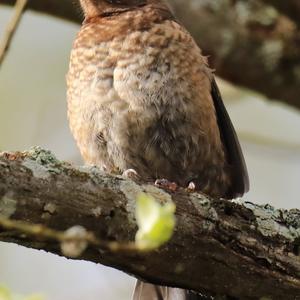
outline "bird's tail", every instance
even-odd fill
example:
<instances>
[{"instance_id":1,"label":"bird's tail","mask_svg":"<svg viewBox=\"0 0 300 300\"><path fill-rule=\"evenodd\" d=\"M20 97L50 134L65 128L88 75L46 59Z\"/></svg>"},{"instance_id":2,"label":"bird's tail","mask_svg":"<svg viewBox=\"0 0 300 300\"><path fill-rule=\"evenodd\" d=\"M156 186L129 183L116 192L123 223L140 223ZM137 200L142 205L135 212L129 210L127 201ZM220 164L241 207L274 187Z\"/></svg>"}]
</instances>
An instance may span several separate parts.
<instances>
[{"instance_id":1,"label":"bird's tail","mask_svg":"<svg viewBox=\"0 0 300 300\"><path fill-rule=\"evenodd\" d=\"M163 286L155 285L138 280L136 284L132 300L208 300L212 299L212 298L186 290L178 288L174 288Z\"/></svg>"}]
</instances>

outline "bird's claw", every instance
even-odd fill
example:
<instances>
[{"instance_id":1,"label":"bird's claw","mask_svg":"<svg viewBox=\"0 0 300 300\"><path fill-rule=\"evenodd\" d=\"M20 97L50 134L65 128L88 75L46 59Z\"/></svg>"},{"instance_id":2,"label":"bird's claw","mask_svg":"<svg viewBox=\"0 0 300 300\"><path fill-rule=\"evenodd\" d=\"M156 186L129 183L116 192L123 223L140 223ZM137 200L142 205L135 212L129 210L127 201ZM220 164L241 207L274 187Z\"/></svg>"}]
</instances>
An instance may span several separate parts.
<instances>
[{"instance_id":1,"label":"bird's claw","mask_svg":"<svg viewBox=\"0 0 300 300\"><path fill-rule=\"evenodd\" d=\"M187 187L187 191L192 192L194 192L196 189L196 184L192 181L190 182L189 183Z\"/></svg>"},{"instance_id":2,"label":"bird's claw","mask_svg":"<svg viewBox=\"0 0 300 300\"><path fill-rule=\"evenodd\" d=\"M155 185L161 188L174 192L178 189L178 185L174 182L171 182L166 179L158 179L155 181Z\"/></svg>"},{"instance_id":3,"label":"bird's claw","mask_svg":"<svg viewBox=\"0 0 300 300\"><path fill-rule=\"evenodd\" d=\"M125 170L122 174L122 177L127 178L125 179L139 180L140 178L139 174L133 169L129 169Z\"/></svg>"}]
</instances>

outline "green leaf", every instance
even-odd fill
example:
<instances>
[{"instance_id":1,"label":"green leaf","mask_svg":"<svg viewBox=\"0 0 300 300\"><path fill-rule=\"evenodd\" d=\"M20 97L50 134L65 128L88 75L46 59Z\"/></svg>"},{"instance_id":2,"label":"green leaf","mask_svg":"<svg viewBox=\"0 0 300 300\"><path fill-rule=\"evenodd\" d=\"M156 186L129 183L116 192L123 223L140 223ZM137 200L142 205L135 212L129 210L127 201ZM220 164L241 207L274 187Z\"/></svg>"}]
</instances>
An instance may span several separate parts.
<instances>
[{"instance_id":1,"label":"green leaf","mask_svg":"<svg viewBox=\"0 0 300 300\"><path fill-rule=\"evenodd\" d=\"M14 294L6 287L2 285L0 287L0 300L44 300L44 297L40 296L42 295L34 294L30 295L26 297L27 296L22 296Z\"/></svg>"},{"instance_id":2,"label":"green leaf","mask_svg":"<svg viewBox=\"0 0 300 300\"><path fill-rule=\"evenodd\" d=\"M0 286L0 300L12 300L11 294L9 290L9 289L4 286Z\"/></svg>"},{"instance_id":3,"label":"green leaf","mask_svg":"<svg viewBox=\"0 0 300 300\"><path fill-rule=\"evenodd\" d=\"M174 214L176 208L173 202L169 202L161 206L153 197L143 193L137 198L136 215L137 223L139 228L135 239L137 247L142 250L151 250L157 248L168 241L171 237L173 233L175 225L175 218Z\"/></svg>"}]
</instances>

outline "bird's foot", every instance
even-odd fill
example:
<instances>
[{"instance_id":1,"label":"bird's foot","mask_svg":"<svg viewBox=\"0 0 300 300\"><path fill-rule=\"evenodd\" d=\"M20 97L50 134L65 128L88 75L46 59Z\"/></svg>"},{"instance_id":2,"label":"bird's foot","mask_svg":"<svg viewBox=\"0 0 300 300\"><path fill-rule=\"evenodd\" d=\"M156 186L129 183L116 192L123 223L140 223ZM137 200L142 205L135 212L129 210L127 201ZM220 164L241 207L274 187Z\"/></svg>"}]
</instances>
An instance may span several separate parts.
<instances>
[{"instance_id":1,"label":"bird's foot","mask_svg":"<svg viewBox=\"0 0 300 300\"><path fill-rule=\"evenodd\" d=\"M166 179L158 179L155 181L155 185L161 188L168 190L172 192L174 192L178 189L178 185L174 182L171 182Z\"/></svg>"},{"instance_id":2,"label":"bird's foot","mask_svg":"<svg viewBox=\"0 0 300 300\"><path fill-rule=\"evenodd\" d=\"M140 180L140 177L138 173L133 169L129 169L125 170L122 174L122 178L123 177L127 179L138 180Z\"/></svg>"},{"instance_id":3,"label":"bird's foot","mask_svg":"<svg viewBox=\"0 0 300 300\"><path fill-rule=\"evenodd\" d=\"M196 188L196 184L192 181L190 182L189 183L186 189L187 189L188 192L195 192Z\"/></svg>"}]
</instances>

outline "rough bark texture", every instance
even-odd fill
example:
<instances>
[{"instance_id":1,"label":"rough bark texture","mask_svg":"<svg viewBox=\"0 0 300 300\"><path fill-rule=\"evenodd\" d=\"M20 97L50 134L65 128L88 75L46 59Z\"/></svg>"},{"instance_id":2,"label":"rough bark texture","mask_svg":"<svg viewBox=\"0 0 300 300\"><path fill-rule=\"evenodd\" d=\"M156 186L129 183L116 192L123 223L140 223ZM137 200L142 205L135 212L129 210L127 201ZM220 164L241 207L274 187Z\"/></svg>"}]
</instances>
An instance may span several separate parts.
<instances>
[{"instance_id":1,"label":"rough bark texture","mask_svg":"<svg viewBox=\"0 0 300 300\"><path fill-rule=\"evenodd\" d=\"M177 223L174 235L170 242L160 249L149 253L142 253L129 251L113 252L90 245L80 258L114 267L151 282L191 289L210 295L227 295L241 299L254 299L264 297L272 299L300 299L300 210L276 210L269 205L261 206L250 203L240 203L218 200L211 200L197 193L187 193L183 189L173 194L159 189L150 184L138 184L120 177L104 174L96 168L74 167L69 164L60 162L49 152L36 148L31 151L23 153L0 153L0 212L2 216L17 220L43 224L50 228L64 230L75 225L81 225L93 232L99 239L119 242L132 241L137 230L134 214L136 196L142 191L150 194L162 202L172 199L177 206L176 215ZM30 237L14 230L0 229L0 240L57 253L61 252L58 242Z\"/></svg>"},{"instance_id":2,"label":"rough bark texture","mask_svg":"<svg viewBox=\"0 0 300 300\"><path fill-rule=\"evenodd\" d=\"M300 5L298 0L281 1L263 0L254 0L250 1L242 0L237 1L227 0L210 1L202 0L172 0L171 2L178 17L192 33L205 54L210 55L212 64L216 70L216 74L234 83L260 92L273 99L278 99L296 107L300 108L300 34L299 21ZM51 14L71 21L80 22L82 18L78 3L70 0L63 1L59 0L31 0L27 6L34 10ZM14 0L0 0L0 4L14 4Z\"/></svg>"}]
</instances>

